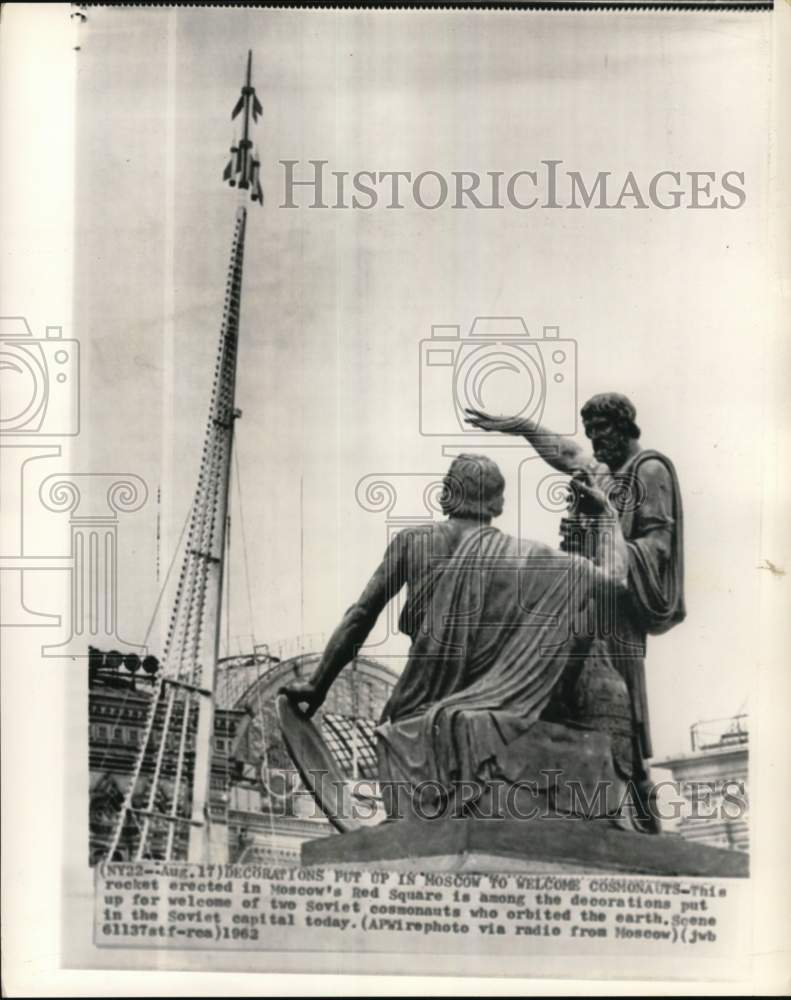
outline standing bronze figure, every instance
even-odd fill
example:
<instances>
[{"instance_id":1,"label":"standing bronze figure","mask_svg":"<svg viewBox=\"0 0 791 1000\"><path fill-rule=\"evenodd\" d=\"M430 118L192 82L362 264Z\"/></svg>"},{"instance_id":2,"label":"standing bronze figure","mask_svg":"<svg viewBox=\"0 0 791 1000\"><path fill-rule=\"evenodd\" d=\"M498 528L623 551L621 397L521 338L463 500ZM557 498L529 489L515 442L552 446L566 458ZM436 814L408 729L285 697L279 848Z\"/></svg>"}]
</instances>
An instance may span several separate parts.
<instances>
[{"instance_id":1,"label":"standing bronze figure","mask_svg":"<svg viewBox=\"0 0 791 1000\"><path fill-rule=\"evenodd\" d=\"M653 755L646 693L645 654L647 635L660 635L685 619L683 583L683 516L679 485L673 463L661 452L641 448L635 408L628 398L615 392L593 396L580 410L585 432L592 446L592 454L571 439L556 434L532 420L496 417L468 408L468 422L479 429L524 436L553 468L573 477L573 482L594 484L610 498L617 512L626 546L628 565L625 587L619 588L610 614L598 613L597 635L582 663L572 664L559 686L549 711L559 717L565 715L610 731L616 765L621 775L633 781L644 803L642 829L659 833L659 821L651 807L651 793L645 761ZM590 520L583 497L561 523L561 549L591 553ZM628 698L624 700L620 678L625 685Z\"/></svg>"}]
</instances>

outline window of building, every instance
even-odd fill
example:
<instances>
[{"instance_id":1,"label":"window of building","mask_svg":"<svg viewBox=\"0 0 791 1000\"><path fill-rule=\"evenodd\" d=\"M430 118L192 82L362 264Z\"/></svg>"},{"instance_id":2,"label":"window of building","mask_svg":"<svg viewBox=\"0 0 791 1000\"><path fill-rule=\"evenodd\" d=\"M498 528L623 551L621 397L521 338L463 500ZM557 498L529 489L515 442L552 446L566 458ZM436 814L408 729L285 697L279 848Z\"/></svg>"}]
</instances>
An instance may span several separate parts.
<instances>
[{"instance_id":1,"label":"window of building","mask_svg":"<svg viewBox=\"0 0 791 1000\"><path fill-rule=\"evenodd\" d=\"M377 762L375 746L374 723L367 719L356 719L349 716L326 712L323 718L323 734L326 744L337 760L343 771L350 775L355 774L355 762L357 774L362 777L375 778L377 771Z\"/></svg>"}]
</instances>

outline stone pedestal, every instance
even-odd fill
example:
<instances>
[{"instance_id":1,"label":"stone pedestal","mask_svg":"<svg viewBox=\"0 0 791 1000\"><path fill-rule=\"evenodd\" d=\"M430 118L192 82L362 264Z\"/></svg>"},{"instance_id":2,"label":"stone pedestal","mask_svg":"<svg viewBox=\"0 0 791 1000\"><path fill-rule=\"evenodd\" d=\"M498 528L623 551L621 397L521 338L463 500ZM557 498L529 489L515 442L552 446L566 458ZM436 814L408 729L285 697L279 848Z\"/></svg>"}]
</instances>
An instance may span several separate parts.
<instances>
[{"instance_id":1,"label":"stone pedestal","mask_svg":"<svg viewBox=\"0 0 791 1000\"><path fill-rule=\"evenodd\" d=\"M508 819L464 819L444 818L436 820L404 820L384 823L380 826L304 842L301 855L301 865L423 871L517 872L522 873L562 872L583 874L610 873L692 877L746 877L749 873L749 859L745 853L715 848L689 842L676 835L643 835L620 830L605 821L587 821L561 818L526 820Z\"/></svg>"}]
</instances>

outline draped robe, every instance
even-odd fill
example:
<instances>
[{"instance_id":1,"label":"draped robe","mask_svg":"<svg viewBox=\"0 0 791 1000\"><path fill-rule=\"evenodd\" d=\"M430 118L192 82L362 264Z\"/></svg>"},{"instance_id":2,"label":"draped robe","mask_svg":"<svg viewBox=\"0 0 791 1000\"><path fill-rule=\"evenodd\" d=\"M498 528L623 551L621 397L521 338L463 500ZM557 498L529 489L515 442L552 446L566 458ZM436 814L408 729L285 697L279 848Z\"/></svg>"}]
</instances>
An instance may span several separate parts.
<instances>
[{"instance_id":1,"label":"draped robe","mask_svg":"<svg viewBox=\"0 0 791 1000\"><path fill-rule=\"evenodd\" d=\"M400 626L412 639L408 662L385 707L377 732L380 781L436 781L445 786L457 781L482 778L484 772L506 775L508 746L530 729L542 712L577 640L577 632L601 572L588 560L510 537L491 527L474 528L457 540L438 524L433 531L405 533L399 545L408 592Z\"/></svg>"},{"instance_id":2,"label":"draped robe","mask_svg":"<svg viewBox=\"0 0 791 1000\"><path fill-rule=\"evenodd\" d=\"M683 515L680 490L674 466L667 457L657 451L646 449L637 453L618 473L619 481L627 486L614 499L616 507L621 507L619 518L629 557L627 587L617 595L614 619L603 640L594 647L599 656L608 659L623 678L629 692L633 723L633 748L632 774L639 779L645 776L644 759L653 755L647 697L645 662L647 635L661 635L684 620L686 614L683 583Z\"/></svg>"}]
</instances>

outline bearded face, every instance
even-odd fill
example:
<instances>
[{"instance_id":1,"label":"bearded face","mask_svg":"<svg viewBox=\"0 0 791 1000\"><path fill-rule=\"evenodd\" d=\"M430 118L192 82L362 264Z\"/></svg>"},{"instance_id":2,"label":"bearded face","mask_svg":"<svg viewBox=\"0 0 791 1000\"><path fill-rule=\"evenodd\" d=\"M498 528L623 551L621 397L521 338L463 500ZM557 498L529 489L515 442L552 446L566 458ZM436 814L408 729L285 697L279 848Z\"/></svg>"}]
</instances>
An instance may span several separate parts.
<instances>
[{"instance_id":1,"label":"bearded face","mask_svg":"<svg viewBox=\"0 0 791 1000\"><path fill-rule=\"evenodd\" d=\"M609 467L612 472L617 471L625 462L629 455L630 437L615 419L604 416L596 416L584 421L585 432L592 444L595 459Z\"/></svg>"}]
</instances>

